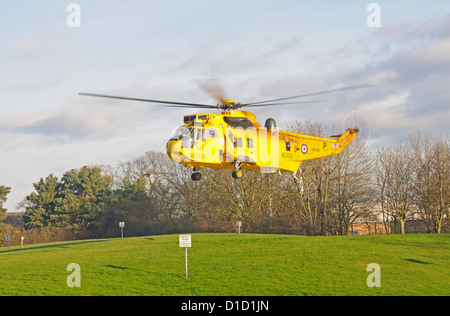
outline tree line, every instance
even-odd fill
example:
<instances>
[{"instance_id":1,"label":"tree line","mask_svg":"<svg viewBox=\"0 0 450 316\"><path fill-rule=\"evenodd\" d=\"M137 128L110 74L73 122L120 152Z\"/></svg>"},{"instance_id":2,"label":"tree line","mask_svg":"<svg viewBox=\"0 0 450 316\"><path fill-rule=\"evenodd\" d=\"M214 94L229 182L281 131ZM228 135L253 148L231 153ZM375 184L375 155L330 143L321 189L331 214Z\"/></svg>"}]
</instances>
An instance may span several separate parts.
<instances>
[{"instance_id":1,"label":"tree line","mask_svg":"<svg viewBox=\"0 0 450 316\"><path fill-rule=\"evenodd\" d=\"M6 217L6 215L7 209L3 206L7 199L7 195L10 193L11 189L10 187L6 187L5 185L0 185L0 221L5 219Z\"/></svg>"},{"instance_id":2,"label":"tree line","mask_svg":"<svg viewBox=\"0 0 450 316\"><path fill-rule=\"evenodd\" d=\"M244 232L316 235L345 235L351 233L353 224L360 222L398 223L399 233L405 233L405 223L409 220L421 220L426 226L426 231L432 233L450 232L449 213L450 149L448 135L438 136L413 134L407 143L380 147L375 151L346 149L339 155L302 162L298 174L298 181L289 173L266 174L255 171L246 171L242 179L232 179L230 170L202 170L202 181L191 181L191 169L171 161L165 153L151 151L133 161L119 162L117 166L86 166L66 172L60 179L52 174L34 184L34 191L22 201L21 206L24 210L24 229L47 231L65 229L84 237L112 237L118 235L118 222L126 222L125 232L130 236L185 232L226 232L235 231L236 221L242 221ZM296 123L290 131L326 137L329 133L321 124L308 123Z\"/></svg>"}]
</instances>

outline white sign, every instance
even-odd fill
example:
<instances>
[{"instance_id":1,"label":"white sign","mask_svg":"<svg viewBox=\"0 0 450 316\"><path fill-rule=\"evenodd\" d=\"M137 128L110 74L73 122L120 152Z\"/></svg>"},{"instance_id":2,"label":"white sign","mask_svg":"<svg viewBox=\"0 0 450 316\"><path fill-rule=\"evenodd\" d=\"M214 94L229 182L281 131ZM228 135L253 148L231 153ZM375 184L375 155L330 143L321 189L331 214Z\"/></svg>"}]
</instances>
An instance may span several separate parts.
<instances>
[{"instance_id":1,"label":"white sign","mask_svg":"<svg viewBox=\"0 0 450 316\"><path fill-rule=\"evenodd\" d=\"M6 241L9 241L10 239L10 235L6 235L5 237Z\"/></svg>"},{"instance_id":2,"label":"white sign","mask_svg":"<svg viewBox=\"0 0 450 316\"><path fill-rule=\"evenodd\" d=\"M124 228L125 226L125 222L119 222L119 226L120 228Z\"/></svg>"},{"instance_id":3,"label":"white sign","mask_svg":"<svg viewBox=\"0 0 450 316\"><path fill-rule=\"evenodd\" d=\"M179 235L179 247L191 247L191 235Z\"/></svg>"}]
</instances>

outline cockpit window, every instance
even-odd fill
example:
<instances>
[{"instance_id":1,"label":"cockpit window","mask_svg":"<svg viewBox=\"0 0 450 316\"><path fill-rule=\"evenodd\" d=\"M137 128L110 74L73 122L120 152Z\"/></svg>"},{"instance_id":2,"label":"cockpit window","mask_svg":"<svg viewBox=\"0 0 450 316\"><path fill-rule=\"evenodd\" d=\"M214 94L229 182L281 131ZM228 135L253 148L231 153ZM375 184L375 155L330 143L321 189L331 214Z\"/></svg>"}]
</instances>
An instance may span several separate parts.
<instances>
[{"instance_id":1,"label":"cockpit window","mask_svg":"<svg viewBox=\"0 0 450 316\"><path fill-rule=\"evenodd\" d=\"M177 128L170 138L170 140L181 140L190 134L192 130L192 127L188 127L182 126L178 128Z\"/></svg>"}]
</instances>

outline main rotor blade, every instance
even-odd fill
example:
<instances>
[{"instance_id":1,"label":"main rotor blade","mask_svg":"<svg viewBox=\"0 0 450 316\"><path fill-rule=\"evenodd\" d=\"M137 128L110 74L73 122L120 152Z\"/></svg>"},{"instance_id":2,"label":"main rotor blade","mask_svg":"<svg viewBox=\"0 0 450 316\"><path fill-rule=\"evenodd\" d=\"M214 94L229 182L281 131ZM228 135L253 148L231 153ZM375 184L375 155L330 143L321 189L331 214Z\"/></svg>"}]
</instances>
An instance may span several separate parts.
<instances>
[{"instance_id":1,"label":"main rotor blade","mask_svg":"<svg viewBox=\"0 0 450 316\"><path fill-rule=\"evenodd\" d=\"M321 91L319 92L311 93L295 96L283 98L269 100L250 103L246 104L247 105L260 105L258 104L273 102L287 100L298 98L313 96L325 94L342 91L359 89L362 88L371 87L374 85L364 84L359 84L361 85L357 85L345 87L334 89Z\"/></svg>"},{"instance_id":2,"label":"main rotor blade","mask_svg":"<svg viewBox=\"0 0 450 316\"><path fill-rule=\"evenodd\" d=\"M329 100L311 100L309 101L305 101L287 102L279 102L273 103L255 104L243 104L242 107L247 106L253 107L270 106L285 105L289 105L303 103L317 103L326 102Z\"/></svg>"},{"instance_id":3,"label":"main rotor blade","mask_svg":"<svg viewBox=\"0 0 450 316\"><path fill-rule=\"evenodd\" d=\"M206 107L217 108L217 105L202 104L192 103L178 102L170 101L156 100L137 98L126 97L101 94L87 93L80 92L79 95L88 96L99 97L115 99L129 100L136 101L150 102L154 103L167 104L172 106L189 107L196 107L194 108Z\"/></svg>"}]
</instances>

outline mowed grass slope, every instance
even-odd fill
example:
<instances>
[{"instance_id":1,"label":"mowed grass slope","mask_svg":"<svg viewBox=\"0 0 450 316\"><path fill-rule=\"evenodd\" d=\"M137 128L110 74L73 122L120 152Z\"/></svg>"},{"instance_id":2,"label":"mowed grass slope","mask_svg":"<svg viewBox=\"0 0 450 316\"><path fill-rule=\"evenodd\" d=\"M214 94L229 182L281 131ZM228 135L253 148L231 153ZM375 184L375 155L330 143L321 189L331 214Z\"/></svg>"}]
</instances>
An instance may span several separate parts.
<instances>
[{"instance_id":1,"label":"mowed grass slope","mask_svg":"<svg viewBox=\"0 0 450 316\"><path fill-rule=\"evenodd\" d=\"M248 295L450 295L450 235L404 235L307 237L303 236L236 234L192 234L192 248L188 248L189 270L189 279L185 281L184 258L184 248L179 248L178 235L174 235L51 243L25 246L23 250L15 246L8 253L5 248L0 248L0 295L211 295L215 296ZM81 287L68 287L66 281L71 272L66 270L69 263L77 263L81 269ZM380 267L381 287L368 287L366 281L371 272L366 270L369 263L377 263Z\"/></svg>"}]
</instances>

